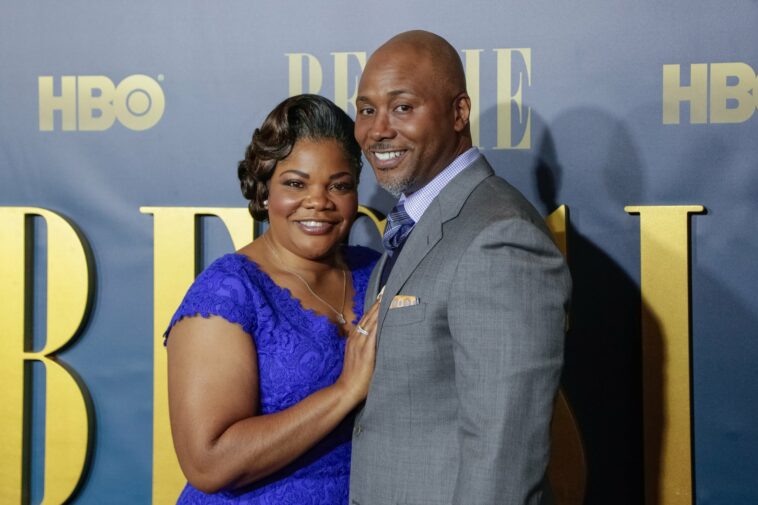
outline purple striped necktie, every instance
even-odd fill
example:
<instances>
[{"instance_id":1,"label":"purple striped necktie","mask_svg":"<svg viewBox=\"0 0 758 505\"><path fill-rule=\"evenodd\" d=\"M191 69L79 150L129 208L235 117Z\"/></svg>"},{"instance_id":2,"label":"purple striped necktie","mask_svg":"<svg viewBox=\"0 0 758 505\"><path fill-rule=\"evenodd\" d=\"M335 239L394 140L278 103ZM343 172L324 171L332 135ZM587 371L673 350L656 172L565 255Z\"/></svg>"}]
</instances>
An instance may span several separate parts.
<instances>
[{"instance_id":1,"label":"purple striped necktie","mask_svg":"<svg viewBox=\"0 0 758 505\"><path fill-rule=\"evenodd\" d=\"M383 237L383 244L389 255L392 256L395 250L401 245L412 229L415 223L413 219L405 211L403 203L398 203L390 212L387 217L387 221Z\"/></svg>"}]
</instances>

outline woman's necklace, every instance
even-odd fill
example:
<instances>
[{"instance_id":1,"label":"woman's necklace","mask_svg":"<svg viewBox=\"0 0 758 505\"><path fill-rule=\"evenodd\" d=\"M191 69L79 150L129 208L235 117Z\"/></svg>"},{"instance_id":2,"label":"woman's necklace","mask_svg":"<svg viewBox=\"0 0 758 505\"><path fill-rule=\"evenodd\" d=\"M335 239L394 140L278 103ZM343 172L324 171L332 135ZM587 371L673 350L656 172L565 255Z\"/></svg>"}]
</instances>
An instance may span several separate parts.
<instances>
[{"instance_id":1,"label":"woman's necklace","mask_svg":"<svg viewBox=\"0 0 758 505\"><path fill-rule=\"evenodd\" d=\"M332 310L335 314L340 325L347 324L343 314L344 310L346 294L346 277L345 270L341 270L343 278L343 282L342 305L339 311L327 301L322 298L315 292L304 278L296 272L286 268L280 256L276 252L267 235L264 235L263 239L269 250L279 263L279 267L298 278L305 286L310 293L312 295Z\"/></svg>"}]
</instances>

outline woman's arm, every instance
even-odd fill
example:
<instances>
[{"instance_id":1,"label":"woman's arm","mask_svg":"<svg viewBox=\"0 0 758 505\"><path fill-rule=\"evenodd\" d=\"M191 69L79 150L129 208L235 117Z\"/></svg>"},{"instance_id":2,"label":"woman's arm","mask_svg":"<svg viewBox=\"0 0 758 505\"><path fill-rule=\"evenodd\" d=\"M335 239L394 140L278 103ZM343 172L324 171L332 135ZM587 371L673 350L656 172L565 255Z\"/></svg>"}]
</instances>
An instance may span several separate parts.
<instances>
[{"instance_id":1,"label":"woman's arm","mask_svg":"<svg viewBox=\"0 0 758 505\"><path fill-rule=\"evenodd\" d=\"M334 384L312 394L290 408L269 415L257 415L259 400L257 357L253 339L238 326L218 317L204 318L200 317L186 318L175 325L168 340L168 378L170 417L174 444L180 465L189 482L199 490L210 493L226 488L243 486L272 474L297 458L336 427L366 396L375 360L375 331L378 304L374 304L359 323L370 332L367 337L353 330L348 334L342 373Z\"/></svg>"}]
</instances>

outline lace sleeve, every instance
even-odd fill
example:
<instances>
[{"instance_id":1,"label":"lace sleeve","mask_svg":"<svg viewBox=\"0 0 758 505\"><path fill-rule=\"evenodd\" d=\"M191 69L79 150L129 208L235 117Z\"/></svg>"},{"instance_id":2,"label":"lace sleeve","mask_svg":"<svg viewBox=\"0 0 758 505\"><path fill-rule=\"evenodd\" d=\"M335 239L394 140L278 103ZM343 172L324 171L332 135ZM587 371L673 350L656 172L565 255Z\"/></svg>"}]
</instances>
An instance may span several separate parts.
<instances>
[{"instance_id":1,"label":"lace sleeve","mask_svg":"<svg viewBox=\"0 0 758 505\"><path fill-rule=\"evenodd\" d=\"M247 334L254 335L256 327L256 301L259 297L258 289L246 273L245 264L240 262L248 260L238 255L227 255L218 259L199 275L189 289L179 307L173 316L164 335L164 339L168 337L170 331L177 322L186 317L201 316L207 318L211 316L220 316L232 323L239 324Z\"/></svg>"}]
</instances>

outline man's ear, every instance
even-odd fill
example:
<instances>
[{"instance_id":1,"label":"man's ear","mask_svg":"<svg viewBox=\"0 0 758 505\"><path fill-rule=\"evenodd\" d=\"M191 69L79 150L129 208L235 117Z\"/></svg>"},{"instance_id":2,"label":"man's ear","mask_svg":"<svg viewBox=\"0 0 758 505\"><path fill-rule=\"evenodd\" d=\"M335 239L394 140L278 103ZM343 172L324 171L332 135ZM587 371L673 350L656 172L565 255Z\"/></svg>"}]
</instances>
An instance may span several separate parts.
<instances>
[{"instance_id":1,"label":"man's ear","mask_svg":"<svg viewBox=\"0 0 758 505\"><path fill-rule=\"evenodd\" d=\"M462 92L454 98L455 125L455 132L462 132L468 126L471 107L471 102L470 98L466 92Z\"/></svg>"}]
</instances>

